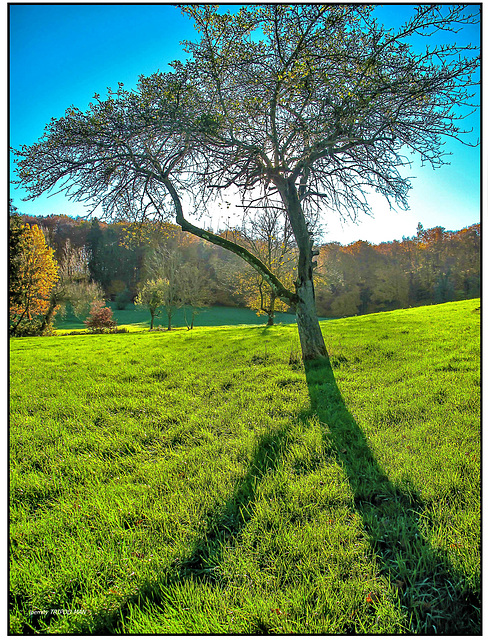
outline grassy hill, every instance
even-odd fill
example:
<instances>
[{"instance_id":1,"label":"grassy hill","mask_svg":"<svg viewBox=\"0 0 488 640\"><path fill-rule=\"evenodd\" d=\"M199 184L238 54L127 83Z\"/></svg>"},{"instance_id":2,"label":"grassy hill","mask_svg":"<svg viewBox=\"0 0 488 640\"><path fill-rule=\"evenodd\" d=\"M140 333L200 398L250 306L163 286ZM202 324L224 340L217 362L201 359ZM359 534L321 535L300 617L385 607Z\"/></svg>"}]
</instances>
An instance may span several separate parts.
<instances>
[{"instance_id":1,"label":"grassy hill","mask_svg":"<svg viewBox=\"0 0 488 640\"><path fill-rule=\"evenodd\" d=\"M185 331L11 339L10 506L11 559L10 580L10 630L14 633L231 634L480 633L480 522L479 299L332 321L322 325L332 364L305 368L299 360L297 330L295 325L204 328Z\"/></svg>"}]
</instances>

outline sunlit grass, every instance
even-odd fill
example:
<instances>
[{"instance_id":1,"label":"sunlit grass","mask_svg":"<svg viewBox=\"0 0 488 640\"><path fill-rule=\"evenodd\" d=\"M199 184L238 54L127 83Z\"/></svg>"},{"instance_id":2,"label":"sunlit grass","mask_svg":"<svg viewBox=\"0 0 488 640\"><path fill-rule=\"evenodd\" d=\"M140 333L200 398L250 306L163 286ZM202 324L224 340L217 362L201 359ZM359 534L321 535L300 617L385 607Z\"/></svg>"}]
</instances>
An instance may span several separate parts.
<instances>
[{"instance_id":1,"label":"sunlit grass","mask_svg":"<svg viewBox=\"0 0 488 640\"><path fill-rule=\"evenodd\" d=\"M479 633L479 465L479 301L468 301L327 322L323 327L336 381L322 368L307 370L289 358L297 344L296 326L227 328L15 339L11 341L10 510L11 556L10 581L11 632L165 634L186 633Z\"/></svg>"}]
</instances>

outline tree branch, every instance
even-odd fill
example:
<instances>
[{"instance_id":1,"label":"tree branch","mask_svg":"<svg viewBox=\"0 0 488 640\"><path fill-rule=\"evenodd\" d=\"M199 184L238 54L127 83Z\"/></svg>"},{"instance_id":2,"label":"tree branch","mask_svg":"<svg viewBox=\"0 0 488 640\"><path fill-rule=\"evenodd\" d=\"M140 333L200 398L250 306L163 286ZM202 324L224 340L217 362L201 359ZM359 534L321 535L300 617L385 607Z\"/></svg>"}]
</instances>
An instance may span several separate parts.
<instances>
[{"instance_id":1,"label":"tree branch","mask_svg":"<svg viewBox=\"0 0 488 640\"><path fill-rule=\"evenodd\" d=\"M192 224L184 218L183 211L180 198L169 177L162 176L160 179L170 194L174 204L176 212L176 221L183 231L186 231L211 243L224 248L239 256L259 272L264 279L275 293L278 298L288 301L291 306L295 305L298 299L296 293L289 291L269 269L263 262L243 247L227 239Z\"/></svg>"}]
</instances>

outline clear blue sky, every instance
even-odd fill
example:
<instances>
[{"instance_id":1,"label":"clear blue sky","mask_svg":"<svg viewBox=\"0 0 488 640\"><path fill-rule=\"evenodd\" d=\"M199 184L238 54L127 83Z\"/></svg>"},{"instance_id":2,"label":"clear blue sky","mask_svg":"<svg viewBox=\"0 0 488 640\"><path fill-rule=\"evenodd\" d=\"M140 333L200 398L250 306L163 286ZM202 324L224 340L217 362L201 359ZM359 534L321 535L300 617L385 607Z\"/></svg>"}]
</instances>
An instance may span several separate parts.
<instances>
[{"instance_id":1,"label":"clear blue sky","mask_svg":"<svg viewBox=\"0 0 488 640\"><path fill-rule=\"evenodd\" d=\"M123 82L126 89L135 88L138 75L167 70L168 62L185 56L180 41L194 38L196 33L190 21L175 6L134 4L90 5L64 4L20 4L10 6L10 145L15 148L38 141L51 117L62 117L66 108L72 105L85 109L95 93L105 96L107 87L117 88L117 82ZM456 230L480 221L480 149L466 147L454 141L448 141L446 147L452 154L450 165L436 171L416 164L406 175L416 176L410 195L410 211L393 213L382 200L373 200L375 218L365 218L361 224L341 226L337 218L327 220L325 241L338 241L345 244L361 239L376 243L414 235L419 221L427 228L439 225L451 230ZM70 202L63 196L43 197L31 202L22 202L23 190L11 188L11 196L20 212L36 215L61 214L82 215L86 212L81 204ZM378 7L378 16L389 26L397 26L404 22L410 6L389 5ZM472 27L455 37L458 43L479 43L480 36L478 27ZM467 128L475 128L470 141L476 141L480 134L479 115L470 118Z\"/></svg>"}]
</instances>

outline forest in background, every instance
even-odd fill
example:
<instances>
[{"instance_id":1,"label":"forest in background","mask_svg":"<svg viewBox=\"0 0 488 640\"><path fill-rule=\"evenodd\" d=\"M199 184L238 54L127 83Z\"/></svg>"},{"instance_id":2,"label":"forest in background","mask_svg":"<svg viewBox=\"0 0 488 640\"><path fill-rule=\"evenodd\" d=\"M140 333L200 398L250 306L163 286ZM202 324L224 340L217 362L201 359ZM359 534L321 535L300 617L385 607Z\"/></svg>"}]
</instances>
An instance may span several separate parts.
<instances>
[{"instance_id":1,"label":"forest in background","mask_svg":"<svg viewBox=\"0 0 488 640\"><path fill-rule=\"evenodd\" d=\"M361 240L346 246L336 242L319 244L314 277L318 315L325 317L341 317L421 305L474 298L480 296L480 252L481 232L479 223L457 231L448 231L441 227L425 229L419 223L416 236L376 245ZM33 216L21 214L22 221L31 226L36 225L43 231L49 246L53 248L55 258L60 261L67 245L84 253L90 279L101 286L106 297L121 308L134 300L148 276L147 265L149 256L161 248L176 256L179 265L190 264L198 270L200 286L205 289L205 303L210 305L247 306L263 313L263 296L268 295L252 268L234 254L184 232L178 227L169 223L107 223L97 219L73 218L65 215ZM279 247L283 247L283 238L272 238L275 248L263 239L262 229L245 232L234 229L220 233L230 235L244 246L267 251L271 262ZM294 246L288 242L285 254L277 258L292 279L295 261ZM286 310L284 304L276 309Z\"/></svg>"}]
</instances>

